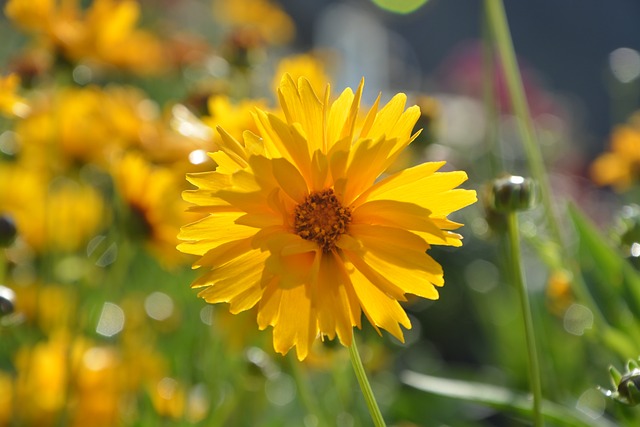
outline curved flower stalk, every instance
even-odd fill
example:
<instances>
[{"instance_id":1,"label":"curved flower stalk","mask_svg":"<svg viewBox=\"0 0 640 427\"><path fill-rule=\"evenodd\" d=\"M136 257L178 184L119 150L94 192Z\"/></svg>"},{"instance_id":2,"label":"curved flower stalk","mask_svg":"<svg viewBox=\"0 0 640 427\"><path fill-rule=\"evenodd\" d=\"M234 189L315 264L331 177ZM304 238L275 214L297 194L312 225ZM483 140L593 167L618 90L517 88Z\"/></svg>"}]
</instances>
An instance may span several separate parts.
<instances>
[{"instance_id":1,"label":"curved flower stalk","mask_svg":"<svg viewBox=\"0 0 640 427\"><path fill-rule=\"evenodd\" d=\"M184 242L178 246L181 251L200 256L193 266L207 270L191 286L202 289L199 295L210 303L228 302L234 314L257 306L257 320L260 330L272 326L275 351L284 354L295 346L299 360L306 358L316 337L338 338L346 346L351 345L353 326L361 327L362 312L377 330L384 329L403 341L401 326L410 328L411 324L399 301L406 300L405 293L431 299L438 299L437 287L444 286L443 269L427 252L431 245L460 246L462 237L452 231L462 225L448 219L447 215L476 201L476 191L455 188L468 178L465 172L438 172L445 162L429 162L386 176L385 171L418 134L411 134L421 112L416 105L405 110L406 96L400 93L378 111L379 98L365 115L358 114L364 81L355 92L347 88L334 102L329 102L329 85L321 99L304 77L296 81L285 74L278 91L283 118L257 109L254 116L259 133L245 132L240 142L218 127L221 138L220 151L210 154L219 166L215 171L188 175L188 180L199 188L184 192L184 199L194 204L191 210L208 213L207 217L182 228L179 237Z\"/></svg>"}]
</instances>

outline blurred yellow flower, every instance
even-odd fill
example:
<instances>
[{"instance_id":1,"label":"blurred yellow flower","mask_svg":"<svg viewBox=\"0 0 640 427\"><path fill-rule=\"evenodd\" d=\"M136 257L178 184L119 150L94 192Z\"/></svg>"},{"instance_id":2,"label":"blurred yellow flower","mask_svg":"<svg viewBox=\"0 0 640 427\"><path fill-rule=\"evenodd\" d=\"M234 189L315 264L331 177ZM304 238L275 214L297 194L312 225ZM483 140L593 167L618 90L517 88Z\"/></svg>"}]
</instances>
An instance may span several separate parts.
<instances>
[{"instance_id":1,"label":"blurred yellow flower","mask_svg":"<svg viewBox=\"0 0 640 427\"><path fill-rule=\"evenodd\" d=\"M640 180L640 124L629 123L631 124L621 125L614 130L611 139L611 150L602 154L595 160L591 166L591 174L592 178L596 184L603 186L609 185L620 191L627 189L633 184Z\"/></svg>"},{"instance_id":2,"label":"blurred yellow flower","mask_svg":"<svg viewBox=\"0 0 640 427\"><path fill-rule=\"evenodd\" d=\"M103 65L108 65L140 73L158 72L163 66L163 52L161 43L151 33L135 28L140 16L140 6L136 0L94 0L85 11L81 8L78 0L63 1L49 0L26 1L22 0L9 0L5 6L5 14L21 28L36 35L40 40L52 50L73 61L89 61Z\"/></svg>"},{"instance_id":3,"label":"blurred yellow flower","mask_svg":"<svg viewBox=\"0 0 640 427\"><path fill-rule=\"evenodd\" d=\"M20 85L20 78L15 74L9 74L4 77L0 77L0 114L10 118L19 117L24 117L28 115L30 108L25 99L18 94L18 90Z\"/></svg>"},{"instance_id":4,"label":"blurred yellow flower","mask_svg":"<svg viewBox=\"0 0 640 427\"><path fill-rule=\"evenodd\" d=\"M227 132L233 137L237 139L241 139L244 132L248 130L256 133L258 129L253 119L252 115L256 108L266 109L266 103L262 100L255 100L245 99L234 104L229 97L225 95L214 95L209 98L208 103L208 109L209 115L202 118L202 122L214 129L218 126L223 126ZM214 141L219 142L219 137L214 137Z\"/></svg>"},{"instance_id":5,"label":"blurred yellow flower","mask_svg":"<svg viewBox=\"0 0 640 427\"><path fill-rule=\"evenodd\" d=\"M3 178L0 182L0 211L10 213L16 222L19 236L38 252L49 250L53 251L72 252L82 247L100 230L104 223L104 202L100 194L93 187L62 178L50 183L46 171L37 171L23 167L19 164L0 164L0 174Z\"/></svg>"},{"instance_id":6,"label":"blurred yellow flower","mask_svg":"<svg viewBox=\"0 0 640 427\"><path fill-rule=\"evenodd\" d=\"M292 40L295 34L295 27L293 22L289 15L275 3L268 0L237 0L233 1L223 0L214 0L214 15L226 23L244 31L249 31L257 33L258 37L270 44L281 44L286 43Z\"/></svg>"},{"instance_id":7,"label":"blurred yellow flower","mask_svg":"<svg viewBox=\"0 0 640 427\"><path fill-rule=\"evenodd\" d=\"M21 144L20 154L29 165L59 173L86 163L94 163L105 169L124 151L130 148L140 149L154 160L171 163L184 159L189 152L201 147L203 143L174 131L170 126L171 117L161 115L158 106L141 91L132 87L111 85L104 88L93 86L78 88L65 87L51 92L42 93L33 107L33 112L25 119L16 121L14 128L15 136Z\"/></svg>"},{"instance_id":8,"label":"blurred yellow flower","mask_svg":"<svg viewBox=\"0 0 640 427\"><path fill-rule=\"evenodd\" d=\"M109 346L93 346L88 342L78 341L73 349L73 374L71 388L73 395L73 403L72 426L80 427L89 425L98 427L102 426L107 427L117 425L120 418L124 399L124 377L127 367L123 365L117 349Z\"/></svg>"},{"instance_id":9,"label":"blurred yellow flower","mask_svg":"<svg viewBox=\"0 0 640 427\"><path fill-rule=\"evenodd\" d=\"M210 215L181 229L179 250L202 257L193 266L209 270L191 284L195 288L205 288L198 294L210 303L229 302L231 312L236 313L258 306L257 322L261 330L272 326L275 351L285 354L295 345L298 358L304 360L317 336L333 339L337 335L342 344L351 345L353 326L361 327L362 311L376 330L383 328L403 341L401 326L411 328L411 322L398 302L406 300L405 293L432 299L438 299L437 287L444 284L442 267L426 253L432 244L460 246L462 236L451 232L462 225L448 219L447 215L476 201L475 191L455 188L468 178L464 172L437 172L445 162L425 163L382 178L385 171L416 136L411 132L420 114L418 106L405 109L406 95L398 94L378 112L379 98L362 119L358 119L363 82L354 93L348 88L332 103L328 103L329 87L325 98L319 99L307 79L301 78L296 82L286 74L279 89L279 97L285 120L260 110L255 115L258 133L245 132L241 143L219 127L222 140L219 151L211 154L218 165L216 171L189 175L187 179L199 188L184 192L184 198L195 205L192 210Z\"/></svg>"},{"instance_id":10,"label":"blurred yellow flower","mask_svg":"<svg viewBox=\"0 0 640 427\"><path fill-rule=\"evenodd\" d=\"M184 417L185 410L186 394L185 387L176 380L169 377L165 377L152 386L150 392L152 403L157 413L162 416L173 419L180 419Z\"/></svg>"},{"instance_id":11,"label":"blurred yellow flower","mask_svg":"<svg viewBox=\"0 0 640 427\"><path fill-rule=\"evenodd\" d=\"M176 235L180 226L188 217L189 213L185 213L186 205L179 197L181 189L173 172L166 168L150 164L141 154L134 152L128 152L119 159L115 161L112 167L112 172L117 191L129 210L129 230L146 242L150 252L159 257L162 262L169 264L173 264L181 260L180 253L174 249L178 242Z\"/></svg>"},{"instance_id":12,"label":"blurred yellow flower","mask_svg":"<svg viewBox=\"0 0 640 427\"><path fill-rule=\"evenodd\" d=\"M281 76L288 74L296 81L301 77L308 79L315 93L322 94L327 82L331 81L326 73L324 63L317 57L311 54L302 54L286 57L280 60L277 67L272 84L273 89L276 94L281 81Z\"/></svg>"},{"instance_id":13,"label":"blurred yellow flower","mask_svg":"<svg viewBox=\"0 0 640 427\"><path fill-rule=\"evenodd\" d=\"M5 427L10 425L14 415L13 412L13 381L12 376L8 373L0 370L0 426Z\"/></svg>"},{"instance_id":14,"label":"blurred yellow flower","mask_svg":"<svg viewBox=\"0 0 640 427\"><path fill-rule=\"evenodd\" d=\"M45 426L54 425L60 412L64 408L67 396L69 356L69 339L67 334L57 334L48 341L39 343L31 347L23 347L17 353L15 363L17 374L15 389L15 398L21 403L19 407L20 411L13 419L24 425Z\"/></svg>"}]
</instances>

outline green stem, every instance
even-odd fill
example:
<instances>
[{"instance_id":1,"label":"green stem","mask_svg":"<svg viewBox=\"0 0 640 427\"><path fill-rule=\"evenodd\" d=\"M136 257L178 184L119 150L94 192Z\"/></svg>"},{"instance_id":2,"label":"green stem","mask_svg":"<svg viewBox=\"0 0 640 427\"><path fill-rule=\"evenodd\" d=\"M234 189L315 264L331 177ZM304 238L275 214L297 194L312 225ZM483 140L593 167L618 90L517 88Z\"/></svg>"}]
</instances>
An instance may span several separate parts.
<instances>
[{"instance_id":1,"label":"green stem","mask_svg":"<svg viewBox=\"0 0 640 427\"><path fill-rule=\"evenodd\" d=\"M482 41L483 99L484 107L487 117L487 128L485 139L487 150L489 154L490 172L490 177L495 177L504 172L504 167L502 159L500 144L498 142L498 111L496 98L495 75L495 48L493 44L493 38L489 22L485 12L482 21Z\"/></svg>"},{"instance_id":2,"label":"green stem","mask_svg":"<svg viewBox=\"0 0 640 427\"><path fill-rule=\"evenodd\" d=\"M537 142L532 119L529 110L510 32L504 7L503 0L485 0L485 12L494 38L505 79L513 110L518 122L519 129L531 174L539 186L539 192L542 204L545 211L551 238L560 250L560 256L569 267L573 276L573 288L578 299L588 306L594 314L594 324L601 329L604 341L615 332L609 324L585 284L578 264L572 260L560 231L559 222L553 208L550 186L542 155Z\"/></svg>"},{"instance_id":3,"label":"green stem","mask_svg":"<svg viewBox=\"0 0 640 427\"><path fill-rule=\"evenodd\" d=\"M358 381L366 402L375 427L385 427L386 425L383 418L373 393L365 372L356 344L355 336L354 338L353 336L352 343L349 347L350 358Z\"/></svg>"},{"instance_id":4,"label":"green stem","mask_svg":"<svg viewBox=\"0 0 640 427\"><path fill-rule=\"evenodd\" d=\"M512 107L517 120L531 174L540 187L540 194L542 203L547 215L550 232L556 242L563 242L555 213L552 206L550 187L542 155L536 139L533 123L525 95L524 87L517 61L504 7L503 0L485 0L485 11L493 32Z\"/></svg>"},{"instance_id":5,"label":"green stem","mask_svg":"<svg viewBox=\"0 0 640 427\"><path fill-rule=\"evenodd\" d=\"M542 397L540 377L540 369L537 354L535 336L531 311L525 279L522 270L522 263L518 231L518 222L516 213L512 212L507 216L513 277L519 295L521 310L523 315L528 356L528 366L530 383L533 395L533 412L534 426L543 426L543 421L541 407Z\"/></svg>"}]
</instances>

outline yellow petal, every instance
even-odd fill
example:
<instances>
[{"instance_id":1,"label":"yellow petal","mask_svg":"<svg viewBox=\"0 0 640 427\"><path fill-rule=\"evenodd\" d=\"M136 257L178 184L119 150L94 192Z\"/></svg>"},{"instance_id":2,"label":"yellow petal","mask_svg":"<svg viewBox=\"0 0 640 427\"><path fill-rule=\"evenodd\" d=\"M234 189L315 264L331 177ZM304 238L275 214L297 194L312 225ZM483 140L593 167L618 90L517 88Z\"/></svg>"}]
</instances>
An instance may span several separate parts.
<instances>
[{"instance_id":1,"label":"yellow petal","mask_svg":"<svg viewBox=\"0 0 640 427\"><path fill-rule=\"evenodd\" d=\"M266 255L258 250L252 250L241 255L205 274L194 281L192 285L193 288L208 286L197 295L211 303L228 302L232 303L233 309L241 311L252 307L258 302L262 294L262 289L260 285L262 276L262 268Z\"/></svg>"},{"instance_id":2,"label":"yellow petal","mask_svg":"<svg viewBox=\"0 0 640 427\"><path fill-rule=\"evenodd\" d=\"M194 268L205 266L212 266L214 267L218 265L223 264L251 250L251 238L246 238L244 239L228 242L208 251L197 261L193 265Z\"/></svg>"},{"instance_id":3,"label":"yellow petal","mask_svg":"<svg viewBox=\"0 0 640 427\"><path fill-rule=\"evenodd\" d=\"M376 138L382 135L389 135L393 133L394 127L404 110L407 98L405 94L399 93L394 96L377 114L372 125L368 135L369 138Z\"/></svg>"},{"instance_id":4,"label":"yellow petal","mask_svg":"<svg viewBox=\"0 0 640 427\"><path fill-rule=\"evenodd\" d=\"M315 309L312 308L311 303L306 286L300 286L295 288L282 290L278 318L273 331L273 340L274 348L278 353L285 354L294 346L296 346L297 359L304 360L308 354L311 346L316 337L318 332L315 317Z\"/></svg>"},{"instance_id":5,"label":"yellow petal","mask_svg":"<svg viewBox=\"0 0 640 427\"><path fill-rule=\"evenodd\" d=\"M378 176L383 172L387 157L395 144L394 140L387 140L382 137L376 141L368 140L358 140L354 145L349 157L349 162L345 174L347 178L343 197L344 203L348 205L359 195L366 189L370 187Z\"/></svg>"},{"instance_id":6,"label":"yellow petal","mask_svg":"<svg viewBox=\"0 0 640 427\"><path fill-rule=\"evenodd\" d=\"M296 167L285 159L273 159L273 174L282 190L294 201L298 204L304 203L305 198L310 194L305 180Z\"/></svg>"},{"instance_id":7,"label":"yellow petal","mask_svg":"<svg viewBox=\"0 0 640 427\"><path fill-rule=\"evenodd\" d=\"M347 260L358 270L360 274L367 278L372 284L393 299L400 301L406 301L405 292L397 285L388 280L385 275L381 274L373 269L364 260L361 253L353 252L349 250L343 249L342 252L346 257ZM350 274L354 274L351 271Z\"/></svg>"},{"instance_id":8,"label":"yellow petal","mask_svg":"<svg viewBox=\"0 0 640 427\"><path fill-rule=\"evenodd\" d=\"M362 309L372 325L385 329L398 339L404 342L403 333L399 325L401 325L408 329L411 329L411 324L405 312L396 299L391 297L375 286L363 275L356 269L351 266L346 267L351 270L349 277L354 290L360 302Z\"/></svg>"},{"instance_id":9,"label":"yellow petal","mask_svg":"<svg viewBox=\"0 0 640 427\"><path fill-rule=\"evenodd\" d=\"M247 165L247 160L248 156L244 148L240 143L221 127L219 125L216 129L220 135L222 140L219 144L220 149L226 154L240 166L245 168Z\"/></svg>"},{"instance_id":10,"label":"yellow petal","mask_svg":"<svg viewBox=\"0 0 640 427\"><path fill-rule=\"evenodd\" d=\"M353 232L356 238L360 240L365 250L361 255L363 263L402 290L403 293L411 293L429 299L438 299L438 294L433 285L441 287L444 283L442 267L436 262L412 240L423 240L409 232L397 229L393 230L383 230L375 226L361 226L358 230Z\"/></svg>"},{"instance_id":11,"label":"yellow petal","mask_svg":"<svg viewBox=\"0 0 640 427\"><path fill-rule=\"evenodd\" d=\"M337 259L335 253L322 254L317 280L312 285L312 296L317 308L318 326L321 333L333 339L336 333L342 343L347 346L351 344L352 334L352 328L359 323L360 309L357 298L350 298L347 288L351 286L345 273L340 267L341 260Z\"/></svg>"},{"instance_id":12,"label":"yellow petal","mask_svg":"<svg viewBox=\"0 0 640 427\"><path fill-rule=\"evenodd\" d=\"M327 153L333 144L342 138L341 137L345 124L348 121L349 117L343 113L348 110L352 105L354 99L354 95L351 89L347 88L342 93L332 104L329 110L327 125L326 136L327 147L325 149ZM348 131L347 134L351 134Z\"/></svg>"},{"instance_id":13,"label":"yellow petal","mask_svg":"<svg viewBox=\"0 0 640 427\"><path fill-rule=\"evenodd\" d=\"M305 112L303 125L308 141L308 149L310 153L320 150L327 150L324 146L324 135L325 125L324 108L322 103L318 98L309 82L306 78L302 77L298 80L298 88L302 106Z\"/></svg>"},{"instance_id":14,"label":"yellow petal","mask_svg":"<svg viewBox=\"0 0 640 427\"><path fill-rule=\"evenodd\" d=\"M429 210L421 207L412 203L401 202L393 200L371 200L357 207L352 213L352 224L366 224L400 228L407 230L417 231L421 232L419 236L425 236L425 240L431 244L448 244L447 236L429 217L431 213Z\"/></svg>"},{"instance_id":15,"label":"yellow petal","mask_svg":"<svg viewBox=\"0 0 640 427\"><path fill-rule=\"evenodd\" d=\"M241 216L237 213L221 213L215 215L209 216L181 228L178 238L187 241L178 245L178 249L183 252L198 255L203 255L210 250L215 248L220 245L228 242L242 239L254 235L257 229L235 224L235 220Z\"/></svg>"}]
</instances>

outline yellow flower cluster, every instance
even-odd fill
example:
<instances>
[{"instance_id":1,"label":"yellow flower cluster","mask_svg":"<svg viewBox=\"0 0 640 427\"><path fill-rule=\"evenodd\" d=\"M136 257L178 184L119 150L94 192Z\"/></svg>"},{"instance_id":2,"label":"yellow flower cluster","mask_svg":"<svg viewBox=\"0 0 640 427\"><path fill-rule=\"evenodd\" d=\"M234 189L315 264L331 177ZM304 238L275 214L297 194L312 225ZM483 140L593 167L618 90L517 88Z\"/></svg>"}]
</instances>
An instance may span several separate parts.
<instances>
[{"instance_id":1,"label":"yellow flower cluster","mask_svg":"<svg viewBox=\"0 0 640 427\"><path fill-rule=\"evenodd\" d=\"M215 38L207 42L180 30L184 2L165 2L165 7L144 11L151 4L134 0L8 0L2 9L14 29L29 38L20 54L12 56L0 78L0 225L15 225L17 238L0 240L0 291L10 289L16 301L0 301L0 426L91 426L138 425L141 418L152 425L207 422L215 425L237 425L223 418L233 411L222 407L227 383L246 374L246 362L267 370L249 355L246 360L235 355L261 351L265 341L258 330L273 327L273 346L278 353L295 348L298 358L326 367L333 354L330 348L312 353L318 337L352 344L354 327L362 327L363 314L377 332L384 329L403 341L403 329L412 327L401 303L410 295L436 299L444 282L443 268L427 252L433 245L461 246L460 225L447 216L476 201L475 191L458 188L468 177L461 171L440 171L445 162L431 162L398 171L398 159L421 132L415 126L422 113L401 93L385 104L361 105L364 86L332 96L328 62L316 53L294 55L268 63L266 50L291 42L296 34L292 19L272 0L210 1L217 21ZM233 314L255 308L253 317L235 318L191 296L188 288L175 285L191 281L208 303L228 302ZM195 265L205 271L194 280L187 255L198 255ZM204 365L221 365L220 372L203 375ZM224 404L232 407L242 400L231 395ZM269 382L281 372L269 372Z\"/></svg>"},{"instance_id":2,"label":"yellow flower cluster","mask_svg":"<svg viewBox=\"0 0 640 427\"><path fill-rule=\"evenodd\" d=\"M78 0L60 2L55 0L40 0L36 1L10 0L5 6L5 13L20 28L34 35L40 44L74 62L95 62L99 65L117 67L142 73L157 72L162 68L164 59L161 43L153 34L135 27L140 15L140 6L136 0L94 0L86 10L82 9Z\"/></svg>"}]
</instances>

